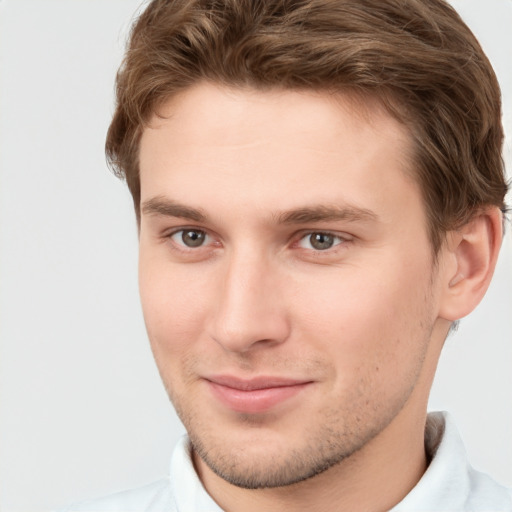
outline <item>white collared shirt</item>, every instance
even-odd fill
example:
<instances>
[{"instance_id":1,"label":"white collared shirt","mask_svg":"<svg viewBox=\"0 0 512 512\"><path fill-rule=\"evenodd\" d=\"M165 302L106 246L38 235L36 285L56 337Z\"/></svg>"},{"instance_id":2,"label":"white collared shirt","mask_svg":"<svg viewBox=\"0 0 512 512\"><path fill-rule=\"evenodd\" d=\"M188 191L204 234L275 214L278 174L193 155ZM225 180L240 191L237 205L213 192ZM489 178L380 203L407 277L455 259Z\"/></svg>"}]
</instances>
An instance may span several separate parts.
<instances>
[{"instance_id":1,"label":"white collared shirt","mask_svg":"<svg viewBox=\"0 0 512 512\"><path fill-rule=\"evenodd\" d=\"M449 512L460 511L483 512L512 512L512 489L508 489L498 484L488 476L473 469L468 463L463 443L449 415L437 412L428 415L425 439L426 452L432 460L420 481L404 499L389 512ZM69 507L61 512L223 512L203 487L194 469L190 453L188 438L184 436L176 446L172 456L169 476L149 485L136 489L117 493L110 496Z\"/></svg>"}]
</instances>

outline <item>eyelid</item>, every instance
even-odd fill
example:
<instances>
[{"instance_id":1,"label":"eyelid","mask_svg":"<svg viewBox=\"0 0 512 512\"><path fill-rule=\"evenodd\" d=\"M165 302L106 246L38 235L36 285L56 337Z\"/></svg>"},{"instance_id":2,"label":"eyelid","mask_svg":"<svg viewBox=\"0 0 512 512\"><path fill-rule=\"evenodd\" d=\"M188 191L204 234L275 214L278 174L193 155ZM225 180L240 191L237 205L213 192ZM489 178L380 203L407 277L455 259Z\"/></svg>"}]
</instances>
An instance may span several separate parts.
<instances>
[{"instance_id":1,"label":"eyelid","mask_svg":"<svg viewBox=\"0 0 512 512\"><path fill-rule=\"evenodd\" d=\"M170 237L177 233L184 231L198 231L206 233L204 234L209 234L209 231L207 229L194 225L181 225L177 226L174 226L170 228L166 228L165 230L162 230L162 237L166 238Z\"/></svg>"}]
</instances>

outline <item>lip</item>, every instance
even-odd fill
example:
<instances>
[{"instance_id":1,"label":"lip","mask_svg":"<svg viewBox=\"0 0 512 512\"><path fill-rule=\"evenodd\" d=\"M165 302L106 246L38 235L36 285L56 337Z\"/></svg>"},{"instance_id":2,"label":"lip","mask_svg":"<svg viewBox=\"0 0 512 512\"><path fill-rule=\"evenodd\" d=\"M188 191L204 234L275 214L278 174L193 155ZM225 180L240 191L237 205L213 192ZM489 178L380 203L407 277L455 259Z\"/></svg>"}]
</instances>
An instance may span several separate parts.
<instances>
[{"instance_id":1,"label":"lip","mask_svg":"<svg viewBox=\"0 0 512 512\"><path fill-rule=\"evenodd\" d=\"M254 414L265 412L295 396L310 385L312 381L289 379L280 377L262 376L247 380L231 376L224 375L204 378L215 398L230 409L236 412Z\"/></svg>"}]
</instances>

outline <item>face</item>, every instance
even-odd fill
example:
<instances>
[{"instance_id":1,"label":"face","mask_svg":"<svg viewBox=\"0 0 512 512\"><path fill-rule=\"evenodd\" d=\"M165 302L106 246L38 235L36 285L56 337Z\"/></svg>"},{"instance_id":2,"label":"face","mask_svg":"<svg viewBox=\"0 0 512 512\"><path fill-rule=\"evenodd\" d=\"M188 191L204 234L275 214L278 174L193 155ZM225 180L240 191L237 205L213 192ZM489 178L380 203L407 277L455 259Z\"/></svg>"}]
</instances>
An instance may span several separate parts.
<instances>
[{"instance_id":1,"label":"face","mask_svg":"<svg viewBox=\"0 0 512 512\"><path fill-rule=\"evenodd\" d=\"M203 83L171 99L145 129L140 146L141 196L140 253L140 293L150 341L164 384L188 432L200 463L233 484L248 488L281 486L307 479L351 456L379 436L416 395L437 316L438 297L424 210L419 190L407 172L408 139L403 127L377 107L368 104L364 114L348 98L313 92L230 90Z\"/></svg>"}]
</instances>

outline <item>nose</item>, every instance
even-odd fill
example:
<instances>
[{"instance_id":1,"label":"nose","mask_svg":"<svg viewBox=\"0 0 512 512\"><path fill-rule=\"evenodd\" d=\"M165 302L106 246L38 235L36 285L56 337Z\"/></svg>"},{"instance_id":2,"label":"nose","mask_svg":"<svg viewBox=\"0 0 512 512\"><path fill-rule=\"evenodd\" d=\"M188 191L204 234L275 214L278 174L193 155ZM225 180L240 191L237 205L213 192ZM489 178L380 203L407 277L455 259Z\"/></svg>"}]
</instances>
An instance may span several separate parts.
<instances>
[{"instance_id":1,"label":"nose","mask_svg":"<svg viewBox=\"0 0 512 512\"><path fill-rule=\"evenodd\" d=\"M223 271L219 277L219 283L217 302L213 309L213 316L210 329L210 336L228 352L244 353L257 348L268 347L284 342L289 337L289 323L282 298L281 278L277 264L262 256L238 252L223 262L224 266Z\"/></svg>"}]
</instances>

